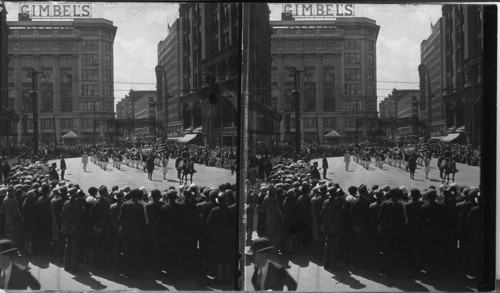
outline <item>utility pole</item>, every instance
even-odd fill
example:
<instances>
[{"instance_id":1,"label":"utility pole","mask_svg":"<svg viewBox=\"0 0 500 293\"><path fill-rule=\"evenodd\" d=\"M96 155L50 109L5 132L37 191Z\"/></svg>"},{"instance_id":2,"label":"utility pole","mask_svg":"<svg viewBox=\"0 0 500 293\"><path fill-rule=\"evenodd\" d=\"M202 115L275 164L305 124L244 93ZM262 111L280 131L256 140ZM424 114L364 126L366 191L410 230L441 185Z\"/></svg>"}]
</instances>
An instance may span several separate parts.
<instances>
[{"instance_id":1,"label":"utility pole","mask_svg":"<svg viewBox=\"0 0 500 293\"><path fill-rule=\"evenodd\" d=\"M42 74L42 77L44 77L44 73L36 70L35 68L31 68L28 72L28 77L30 77L32 81L32 90L30 94L31 99L32 97L33 123L33 147L34 155L38 155L38 130L39 132L38 125L38 113L37 82L37 78L38 74Z\"/></svg>"},{"instance_id":2,"label":"utility pole","mask_svg":"<svg viewBox=\"0 0 500 293\"><path fill-rule=\"evenodd\" d=\"M96 116L94 115L96 115L95 111L96 113L96 108L97 102L94 101L93 104L93 141L95 146L96 142Z\"/></svg>"},{"instance_id":3,"label":"utility pole","mask_svg":"<svg viewBox=\"0 0 500 293\"><path fill-rule=\"evenodd\" d=\"M300 74L303 73L305 74L305 78L307 78L307 72L303 70L299 70L296 66L294 69L290 71L289 77L294 79L294 91L291 93L294 98L295 110L295 143L296 153L300 155L301 145L301 136L300 113L300 89L299 91L300 85Z\"/></svg>"},{"instance_id":4,"label":"utility pole","mask_svg":"<svg viewBox=\"0 0 500 293\"><path fill-rule=\"evenodd\" d=\"M355 109L356 117L355 115L356 122L355 120L356 125L355 123L356 128L355 133L356 131L356 144L359 144L359 136L358 131L359 127L358 114L360 106L360 104L356 103L354 107Z\"/></svg>"}]
</instances>

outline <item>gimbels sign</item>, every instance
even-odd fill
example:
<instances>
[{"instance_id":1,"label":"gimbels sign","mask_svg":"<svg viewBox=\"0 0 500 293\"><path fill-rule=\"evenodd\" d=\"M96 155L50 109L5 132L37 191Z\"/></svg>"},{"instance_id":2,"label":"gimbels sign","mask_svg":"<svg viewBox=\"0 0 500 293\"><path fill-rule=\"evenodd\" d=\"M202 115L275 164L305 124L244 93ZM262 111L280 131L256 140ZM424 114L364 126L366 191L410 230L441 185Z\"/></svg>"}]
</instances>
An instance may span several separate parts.
<instances>
[{"instance_id":1,"label":"gimbels sign","mask_svg":"<svg viewBox=\"0 0 500 293\"><path fill-rule=\"evenodd\" d=\"M323 3L291 3L287 4L283 4L283 12L290 13L295 17L303 18L316 17L345 17L354 16L354 4L345 4Z\"/></svg>"},{"instance_id":2,"label":"gimbels sign","mask_svg":"<svg viewBox=\"0 0 500 293\"><path fill-rule=\"evenodd\" d=\"M43 3L38 3L32 2L30 3L20 3L19 8L20 13L25 14L29 14L33 18L91 18L91 3L71 3L65 4Z\"/></svg>"}]
</instances>

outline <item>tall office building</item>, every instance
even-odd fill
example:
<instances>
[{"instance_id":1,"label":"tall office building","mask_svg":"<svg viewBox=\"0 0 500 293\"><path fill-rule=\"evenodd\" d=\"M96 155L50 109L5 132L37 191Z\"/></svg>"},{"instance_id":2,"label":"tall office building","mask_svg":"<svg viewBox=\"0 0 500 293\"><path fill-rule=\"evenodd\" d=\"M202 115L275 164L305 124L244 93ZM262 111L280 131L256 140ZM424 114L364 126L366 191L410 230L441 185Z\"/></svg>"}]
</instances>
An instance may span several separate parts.
<instances>
[{"instance_id":1,"label":"tall office building","mask_svg":"<svg viewBox=\"0 0 500 293\"><path fill-rule=\"evenodd\" d=\"M431 35L425 40L421 41L421 64L425 65L425 77L424 84L420 85L421 88L425 89L425 98L420 102L425 102L425 111L428 111L428 104L429 92L431 96L430 109L430 115L431 121L426 121L427 125L430 125L430 131L431 135L437 135L444 132L444 108L442 96L443 95L442 62L443 49L442 44L442 17L435 24L431 24ZM428 113L425 113L423 118L428 119ZM428 88L430 84L430 92Z\"/></svg>"},{"instance_id":2,"label":"tall office building","mask_svg":"<svg viewBox=\"0 0 500 293\"><path fill-rule=\"evenodd\" d=\"M239 3L194 3L180 3L178 32L179 36L179 69L180 87L179 106L183 133L201 133L205 144L235 146L237 145L237 111L239 91L238 89L240 64L240 53L239 40L241 28Z\"/></svg>"},{"instance_id":3,"label":"tall office building","mask_svg":"<svg viewBox=\"0 0 500 293\"><path fill-rule=\"evenodd\" d=\"M366 139L375 139L377 132L376 123L366 123L370 119L375 120L377 115L376 64L376 42L380 28L374 20L363 17L340 17L334 20L308 19L296 19L288 13L283 13L281 21L270 21L273 31L271 47L273 61L271 70L272 82L272 102L277 108L279 113L286 117L281 126L281 141L293 141L295 128L293 90L300 90L301 130L303 143L323 143L325 133L335 130L343 136L345 142ZM303 72L300 76L298 86L290 76L295 68Z\"/></svg>"},{"instance_id":4,"label":"tall office building","mask_svg":"<svg viewBox=\"0 0 500 293\"><path fill-rule=\"evenodd\" d=\"M244 30L242 43L243 45L243 62L244 66L248 66L248 71L243 67L242 92L248 93L248 118L247 127L249 151L253 152L257 150L259 145L267 145L275 143L279 140L280 123L282 119L281 115L277 113L277 105L272 104L271 94L272 90L271 85L271 67L272 63L271 50L271 41L272 29L269 22L270 11L267 3L253 3L249 4L244 4Z\"/></svg>"},{"instance_id":5,"label":"tall office building","mask_svg":"<svg viewBox=\"0 0 500 293\"><path fill-rule=\"evenodd\" d=\"M15 145L16 141L17 131L16 127L19 120L19 116L15 114L12 108L8 104L8 83L9 79L8 74L8 64L9 62L7 45L8 43L9 28L6 21L7 11L3 2L0 5L0 153L7 153L9 149Z\"/></svg>"},{"instance_id":6,"label":"tall office building","mask_svg":"<svg viewBox=\"0 0 500 293\"><path fill-rule=\"evenodd\" d=\"M482 118L484 62L483 55L483 29L484 7L480 5L450 5L442 6L442 31L443 53L442 67L444 88L443 100L445 107L445 127L447 132L464 132L468 143L476 146L481 144L481 136Z\"/></svg>"},{"instance_id":7,"label":"tall office building","mask_svg":"<svg viewBox=\"0 0 500 293\"><path fill-rule=\"evenodd\" d=\"M109 128L106 120L114 118L113 69L113 45L117 29L111 21L98 18L76 18L72 20L33 20L28 16L20 14L18 21L8 21L11 32L8 45L10 63L8 67L9 82L8 87L8 104L22 117L23 123L18 123L18 141L30 143L33 136L33 104L29 92L33 90L32 81L28 74L32 68L44 74L37 75L39 141L48 144L55 141L60 142L61 136L72 130L78 132L84 141L92 141L95 135L102 139L111 136L114 130Z\"/></svg>"},{"instance_id":8,"label":"tall office building","mask_svg":"<svg viewBox=\"0 0 500 293\"><path fill-rule=\"evenodd\" d=\"M179 102L180 89L179 85L180 81L179 68L180 58L179 47L179 20L177 19L172 25L168 27L168 36L163 40L159 42L157 47L158 59L158 66L155 68L157 80L158 107L158 115L160 119L161 129L167 136L178 136L181 132L181 126Z\"/></svg>"}]
</instances>

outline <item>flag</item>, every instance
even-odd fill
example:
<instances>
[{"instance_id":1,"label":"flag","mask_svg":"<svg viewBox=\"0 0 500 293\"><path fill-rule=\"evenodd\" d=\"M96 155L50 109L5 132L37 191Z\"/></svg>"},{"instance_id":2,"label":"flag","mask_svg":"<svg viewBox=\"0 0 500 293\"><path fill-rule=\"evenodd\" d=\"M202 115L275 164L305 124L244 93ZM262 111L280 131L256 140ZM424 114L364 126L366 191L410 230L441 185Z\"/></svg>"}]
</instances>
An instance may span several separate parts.
<instances>
[{"instance_id":1,"label":"flag","mask_svg":"<svg viewBox=\"0 0 500 293\"><path fill-rule=\"evenodd\" d=\"M159 146L157 151L160 153L163 152L165 152L167 148L166 144L164 144L166 143L162 144Z\"/></svg>"},{"instance_id":2,"label":"flag","mask_svg":"<svg viewBox=\"0 0 500 293\"><path fill-rule=\"evenodd\" d=\"M428 143L423 143L425 144L422 144L419 151L423 153L424 152L428 152Z\"/></svg>"}]
</instances>

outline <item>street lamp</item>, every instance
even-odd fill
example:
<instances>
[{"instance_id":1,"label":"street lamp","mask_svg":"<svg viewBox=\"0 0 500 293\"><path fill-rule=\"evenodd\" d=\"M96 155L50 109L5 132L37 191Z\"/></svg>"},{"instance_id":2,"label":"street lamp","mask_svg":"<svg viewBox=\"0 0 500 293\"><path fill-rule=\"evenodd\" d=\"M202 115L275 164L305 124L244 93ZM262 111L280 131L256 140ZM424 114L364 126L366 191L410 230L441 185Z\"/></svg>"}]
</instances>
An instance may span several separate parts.
<instances>
[{"instance_id":1,"label":"street lamp","mask_svg":"<svg viewBox=\"0 0 500 293\"><path fill-rule=\"evenodd\" d=\"M289 78L294 81L294 91L291 93L294 98L295 110L295 143L296 153L300 155L301 145L301 137L300 114L300 89L299 91L300 83L300 73L304 73L306 79L308 75L305 70L300 70L296 67L290 71Z\"/></svg>"}]
</instances>

